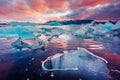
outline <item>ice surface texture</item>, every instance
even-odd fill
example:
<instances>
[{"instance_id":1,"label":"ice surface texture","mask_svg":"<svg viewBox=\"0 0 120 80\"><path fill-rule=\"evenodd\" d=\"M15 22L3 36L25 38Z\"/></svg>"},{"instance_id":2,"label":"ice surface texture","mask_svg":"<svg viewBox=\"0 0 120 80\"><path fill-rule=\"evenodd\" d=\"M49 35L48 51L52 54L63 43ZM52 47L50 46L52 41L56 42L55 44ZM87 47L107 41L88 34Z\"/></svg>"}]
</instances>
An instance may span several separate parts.
<instances>
[{"instance_id":1,"label":"ice surface texture","mask_svg":"<svg viewBox=\"0 0 120 80\"><path fill-rule=\"evenodd\" d=\"M73 75L79 77L85 78L85 80L109 80L109 76L108 75L109 71L106 64L107 64L107 61L104 59L95 55L87 50L83 48L80 48L77 50L64 51L64 53L62 54L57 54L53 56L48 57L42 64L43 69L47 71L53 71L55 75L58 75L62 77L63 76L68 76Z\"/></svg>"}]
</instances>

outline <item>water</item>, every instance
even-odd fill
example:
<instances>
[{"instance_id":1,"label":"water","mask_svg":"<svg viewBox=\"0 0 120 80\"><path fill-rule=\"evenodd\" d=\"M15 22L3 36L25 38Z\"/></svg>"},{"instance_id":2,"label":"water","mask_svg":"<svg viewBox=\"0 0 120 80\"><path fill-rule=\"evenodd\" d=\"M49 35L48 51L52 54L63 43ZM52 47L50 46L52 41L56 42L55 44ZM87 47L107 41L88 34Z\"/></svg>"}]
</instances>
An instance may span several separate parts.
<instances>
[{"instance_id":1,"label":"water","mask_svg":"<svg viewBox=\"0 0 120 80\"><path fill-rule=\"evenodd\" d=\"M26 49L22 51L17 50L11 46L11 43L15 41L15 39L17 38L8 40L6 39L0 38L0 73L3 73L1 74L0 75L0 80L58 80L59 78L53 75L55 74L50 72L47 72L42 69L42 62L48 58L50 56L52 56L58 53L63 53L63 51L68 50L75 50L78 48L76 47L81 47L87 49L91 52L98 56L99 56L107 60L108 61L107 66L110 71L109 73L110 79L111 80L119 80L120 78L120 51L119 47L120 48L119 44L120 44L119 39L118 41L100 40L95 40L91 38L89 39L82 39L71 34L66 35L62 34L59 38L54 37L51 41L47 41L46 37L44 35L38 38L40 38L44 40L46 45L45 47L45 51L38 50L34 51L33 51ZM66 30L70 30L73 32L78 29L79 29L80 26L57 26L59 27ZM80 80L74 76L76 75L72 76L68 76L61 80L67 79L68 80ZM37 40L25 40L24 38L24 41L31 43L37 43ZM53 26L35 26L35 28L39 28L44 27L48 28ZM79 78L82 80L85 80L81 78Z\"/></svg>"}]
</instances>

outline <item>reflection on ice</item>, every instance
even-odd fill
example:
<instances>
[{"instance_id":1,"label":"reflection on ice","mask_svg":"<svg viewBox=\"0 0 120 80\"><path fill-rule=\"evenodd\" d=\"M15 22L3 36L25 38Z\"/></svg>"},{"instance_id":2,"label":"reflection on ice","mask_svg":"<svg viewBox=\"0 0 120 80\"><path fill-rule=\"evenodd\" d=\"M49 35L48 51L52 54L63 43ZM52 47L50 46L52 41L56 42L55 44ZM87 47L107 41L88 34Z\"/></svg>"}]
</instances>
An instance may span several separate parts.
<instances>
[{"instance_id":1,"label":"reflection on ice","mask_svg":"<svg viewBox=\"0 0 120 80\"><path fill-rule=\"evenodd\" d=\"M104 46L102 45L89 45L91 48L88 49L104 49Z\"/></svg>"},{"instance_id":2,"label":"reflection on ice","mask_svg":"<svg viewBox=\"0 0 120 80\"><path fill-rule=\"evenodd\" d=\"M103 80L109 79L108 75L109 71L106 64L107 62L106 60L102 58L95 55L87 50L83 48L79 48L76 50L65 51L63 54L57 54L53 56L48 57L42 64L42 68L47 71L53 71L55 75L64 76L71 76L69 75L74 74L74 76L80 77L84 78L88 80L92 79Z\"/></svg>"}]
</instances>

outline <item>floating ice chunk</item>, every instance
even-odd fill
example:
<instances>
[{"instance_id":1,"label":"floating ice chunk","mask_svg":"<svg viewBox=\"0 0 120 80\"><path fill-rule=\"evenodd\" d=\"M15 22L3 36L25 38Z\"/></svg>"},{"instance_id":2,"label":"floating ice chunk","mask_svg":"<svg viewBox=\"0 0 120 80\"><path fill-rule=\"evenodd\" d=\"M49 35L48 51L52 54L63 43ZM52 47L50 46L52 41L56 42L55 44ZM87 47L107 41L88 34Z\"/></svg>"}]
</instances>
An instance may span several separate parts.
<instances>
[{"instance_id":1,"label":"floating ice chunk","mask_svg":"<svg viewBox=\"0 0 120 80\"><path fill-rule=\"evenodd\" d=\"M23 50L21 49L25 48L29 48L30 46L30 45L24 42L23 42L21 38L19 38L19 39L12 43L11 45L17 49Z\"/></svg>"},{"instance_id":2,"label":"floating ice chunk","mask_svg":"<svg viewBox=\"0 0 120 80\"><path fill-rule=\"evenodd\" d=\"M94 80L92 79L99 80L107 80L109 79L108 75L109 71L106 64L107 62L106 60L102 58L95 55L87 50L83 48L80 48L77 50L68 51L68 53L60 55L58 56L60 57L56 57L56 55L54 59L54 56L47 58L44 62L43 60L42 67L43 69L47 71L51 71L55 72L54 74L62 77L63 76L76 75L74 76L85 78L83 79L90 80Z\"/></svg>"},{"instance_id":3,"label":"floating ice chunk","mask_svg":"<svg viewBox=\"0 0 120 80\"><path fill-rule=\"evenodd\" d=\"M48 25L53 26L60 26L61 24L59 22L55 21L51 22L53 21L49 22L47 22Z\"/></svg>"},{"instance_id":4,"label":"floating ice chunk","mask_svg":"<svg viewBox=\"0 0 120 80\"><path fill-rule=\"evenodd\" d=\"M120 29L120 19L113 27L113 29Z\"/></svg>"},{"instance_id":5,"label":"floating ice chunk","mask_svg":"<svg viewBox=\"0 0 120 80\"><path fill-rule=\"evenodd\" d=\"M28 77L26 80L30 80Z\"/></svg>"},{"instance_id":6,"label":"floating ice chunk","mask_svg":"<svg viewBox=\"0 0 120 80\"><path fill-rule=\"evenodd\" d=\"M82 36L80 37L84 36L88 28L89 27L85 25L81 25L80 28L81 29L76 30L73 34L76 36Z\"/></svg>"},{"instance_id":7,"label":"floating ice chunk","mask_svg":"<svg viewBox=\"0 0 120 80\"><path fill-rule=\"evenodd\" d=\"M41 40L37 43L40 45L32 44L34 45L31 45L27 43L23 42L21 38L19 38L19 39L12 43L11 45L17 49L23 50L21 49L26 48L28 48L32 50L40 49L45 50L45 44L43 40Z\"/></svg>"},{"instance_id":8,"label":"floating ice chunk","mask_svg":"<svg viewBox=\"0 0 120 80\"><path fill-rule=\"evenodd\" d=\"M0 38L13 39L18 38L18 35L16 34L0 34Z\"/></svg>"},{"instance_id":9,"label":"floating ice chunk","mask_svg":"<svg viewBox=\"0 0 120 80\"><path fill-rule=\"evenodd\" d=\"M30 47L30 49L34 50L38 49L42 49L44 52L45 48L45 44L43 40L41 40L37 43L39 43L39 45L35 45L35 44Z\"/></svg>"},{"instance_id":10,"label":"floating ice chunk","mask_svg":"<svg viewBox=\"0 0 120 80\"><path fill-rule=\"evenodd\" d=\"M112 23L108 22L106 23L102 25L101 24L101 28L107 30L105 31L109 31L112 30L114 25Z\"/></svg>"},{"instance_id":11,"label":"floating ice chunk","mask_svg":"<svg viewBox=\"0 0 120 80\"><path fill-rule=\"evenodd\" d=\"M25 39L36 39L37 37L34 34L33 32L35 32L34 27L22 27L22 26L18 26L18 27L12 27L11 25L10 27L3 27L3 28L0 28L0 34L2 34L2 35L7 35L8 33L9 35L18 35L20 37ZM31 28L29 29L29 28ZM5 37L6 38L6 36ZM30 29L31 29L31 30Z\"/></svg>"},{"instance_id":12,"label":"floating ice chunk","mask_svg":"<svg viewBox=\"0 0 120 80\"><path fill-rule=\"evenodd\" d=\"M63 51L63 53L68 53L68 51Z\"/></svg>"},{"instance_id":13,"label":"floating ice chunk","mask_svg":"<svg viewBox=\"0 0 120 80\"><path fill-rule=\"evenodd\" d=\"M80 28L73 32L73 36L74 35L81 38L89 38L94 39L101 40L105 37L107 37L108 39L109 36L112 37L114 36L110 36L113 34L107 34L106 36L106 33L116 29L119 29L120 27L120 21L119 21L115 24L113 24L109 22L107 22L104 24L97 24L93 25L93 23L90 24L80 25Z\"/></svg>"},{"instance_id":14,"label":"floating ice chunk","mask_svg":"<svg viewBox=\"0 0 120 80\"><path fill-rule=\"evenodd\" d=\"M40 28L40 31L37 33L40 33L46 36L48 41L51 41L54 37L58 38L60 35L69 33L69 31L56 27L52 27L54 28Z\"/></svg>"}]
</instances>

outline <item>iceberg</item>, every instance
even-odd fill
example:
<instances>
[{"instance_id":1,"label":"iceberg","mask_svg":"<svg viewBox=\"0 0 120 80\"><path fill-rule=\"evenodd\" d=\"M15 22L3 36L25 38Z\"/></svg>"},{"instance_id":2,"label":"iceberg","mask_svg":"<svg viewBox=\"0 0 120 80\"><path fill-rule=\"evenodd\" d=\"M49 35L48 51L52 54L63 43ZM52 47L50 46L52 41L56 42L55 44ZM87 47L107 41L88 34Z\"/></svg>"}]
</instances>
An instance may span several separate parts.
<instances>
[{"instance_id":1,"label":"iceberg","mask_svg":"<svg viewBox=\"0 0 120 80\"><path fill-rule=\"evenodd\" d=\"M55 37L58 38L60 35L65 34L71 33L69 31L56 27L52 27L54 28L40 28L40 31L37 33L39 33L46 36L48 41L49 41L53 40L51 39Z\"/></svg>"},{"instance_id":2,"label":"iceberg","mask_svg":"<svg viewBox=\"0 0 120 80\"><path fill-rule=\"evenodd\" d=\"M10 36L11 34L11 36L8 37L8 36L5 36L6 39L7 37L9 38L13 38L12 37L13 34L14 37L14 35L18 35L17 38L20 37L26 39L35 39L38 37L34 35L34 31L35 32L38 30L34 28L36 27L27 27L23 26L25 27L20 26L14 27L10 26L8 27L4 27L0 28L0 32L1 36L0 34L1 37L4 37L4 34L5 35L9 34ZM3 35L3 36L2 36L2 35Z\"/></svg>"},{"instance_id":3,"label":"iceberg","mask_svg":"<svg viewBox=\"0 0 120 80\"><path fill-rule=\"evenodd\" d=\"M108 76L109 70L107 67L107 61L105 59L95 55L87 50L83 48L79 48L76 50L65 51L62 53L60 53L53 56L48 57L44 62L43 60L42 66L43 70L50 72L53 72L54 75L60 77L72 76L85 79L86 80L109 80L109 74Z\"/></svg>"},{"instance_id":4,"label":"iceberg","mask_svg":"<svg viewBox=\"0 0 120 80\"><path fill-rule=\"evenodd\" d=\"M60 26L62 24L58 23L60 22L54 21L46 24L49 24L47 25L54 26Z\"/></svg>"},{"instance_id":5,"label":"iceberg","mask_svg":"<svg viewBox=\"0 0 120 80\"><path fill-rule=\"evenodd\" d=\"M30 48L30 45L22 41L23 40L19 37L20 38L11 44L14 48L21 50L24 48Z\"/></svg>"},{"instance_id":6,"label":"iceberg","mask_svg":"<svg viewBox=\"0 0 120 80\"><path fill-rule=\"evenodd\" d=\"M113 27L113 29L120 29L120 19Z\"/></svg>"},{"instance_id":7,"label":"iceberg","mask_svg":"<svg viewBox=\"0 0 120 80\"><path fill-rule=\"evenodd\" d=\"M43 40L41 40L37 43L39 43L39 45L33 45L29 48L33 50L39 49L42 49L44 52L45 48L45 44Z\"/></svg>"},{"instance_id":8,"label":"iceberg","mask_svg":"<svg viewBox=\"0 0 120 80\"><path fill-rule=\"evenodd\" d=\"M16 34L0 34L0 38L13 39L18 38L18 35Z\"/></svg>"},{"instance_id":9,"label":"iceberg","mask_svg":"<svg viewBox=\"0 0 120 80\"><path fill-rule=\"evenodd\" d=\"M115 24L110 23L112 22L106 22L105 24L99 23L101 24L96 24L93 22L89 24L80 25L79 29L77 29L77 30L73 32L73 35L83 39L86 38L96 39L94 40L98 39L96 40L102 39L106 39L108 38L105 38L109 36L114 37L110 35L115 35L110 33L112 32L112 31L120 29L120 25L119 27L120 23L120 21L119 21ZM118 32L117 33L118 35Z\"/></svg>"},{"instance_id":10,"label":"iceberg","mask_svg":"<svg viewBox=\"0 0 120 80\"><path fill-rule=\"evenodd\" d=\"M14 48L21 50L24 48L29 48L27 49L35 50L40 49L41 51L41 48L44 52L45 48L45 44L43 40L40 40L38 43L39 45L34 44L32 45L29 44L24 42L25 41L21 41L23 40L19 37L20 38L11 44Z\"/></svg>"},{"instance_id":11,"label":"iceberg","mask_svg":"<svg viewBox=\"0 0 120 80\"><path fill-rule=\"evenodd\" d=\"M99 26L101 27L101 28L107 31L111 31L112 30L114 25L112 23L108 22Z\"/></svg>"}]
</instances>

